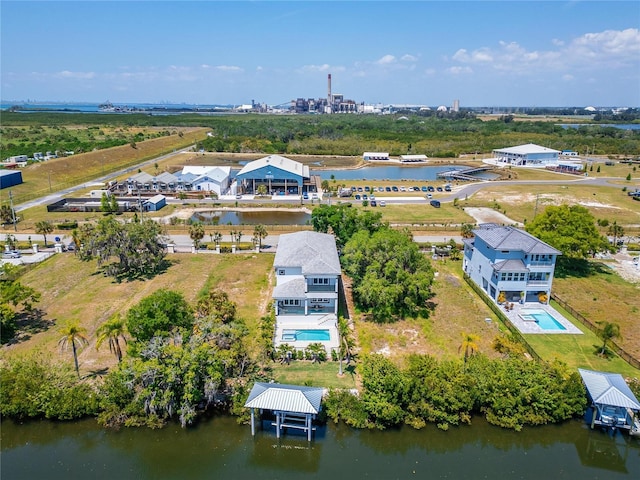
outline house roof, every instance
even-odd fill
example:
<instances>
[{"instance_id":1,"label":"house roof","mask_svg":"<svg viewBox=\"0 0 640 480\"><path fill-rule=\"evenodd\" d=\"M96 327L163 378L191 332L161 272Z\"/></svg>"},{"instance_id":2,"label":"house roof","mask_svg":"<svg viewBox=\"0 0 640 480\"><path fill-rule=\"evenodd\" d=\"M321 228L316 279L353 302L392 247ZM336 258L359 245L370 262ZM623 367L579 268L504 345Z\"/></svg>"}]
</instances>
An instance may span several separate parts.
<instances>
[{"instance_id":1,"label":"house roof","mask_svg":"<svg viewBox=\"0 0 640 480\"><path fill-rule=\"evenodd\" d=\"M515 272L524 272L528 271L528 270L522 261L518 259L511 259L496 263L494 266L494 271Z\"/></svg>"},{"instance_id":2,"label":"house roof","mask_svg":"<svg viewBox=\"0 0 640 480\"><path fill-rule=\"evenodd\" d=\"M494 149L494 152L507 153L516 154L520 154L525 155L525 154L548 153L560 153L560 151L534 144L530 143L528 144L500 149Z\"/></svg>"},{"instance_id":3,"label":"house roof","mask_svg":"<svg viewBox=\"0 0 640 480\"><path fill-rule=\"evenodd\" d=\"M218 182L222 182L226 180L230 175L231 167L209 166L184 166L181 173L183 175L189 174L193 174L194 178L206 175Z\"/></svg>"},{"instance_id":4,"label":"house roof","mask_svg":"<svg viewBox=\"0 0 640 480\"><path fill-rule=\"evenodd\" d=\"M273 298L304 298L306 291L306 281L303 276L278 276L284 279L288 279L288 281L284 281L275 286L272 294Z\"/></svg>"},{"instance_id":5,"label":"house roof","mask_svg":"<svg viewBox=\"0 0 640 480\"><path fill-rule=\"evenodd\" d=\"M317 274L323 274L340 275L341 269L334 236L330 234L308 231L280 235L274 263L274 268L285 267L301 267L302 275Z\"/></svg>"},{"instance_id":6,"label":"house roof","mask_svg":"<svg viewBox=\"0 0 640 480\"><path fill-rule=\"evenodd\" d=\"M323 388L281 384L256 382L253 387L245 404L246 408L255 408L280 411L315 414L319 413L320 409L323 392Z\"/></svg>"},{"instance_id":7,"label":"house roof","mask_svg":"<svg viewBox=\"0 0 640 480\"><path fill-rule=\"evenodd\" d=\"M167 199L166 198L164 195L158 194L147 199L147 202L157 204Z\"/></svg>"},{"instance_id":8,"label":"house roof","mask_svg":"<svg viewBox=\"0 0 640 480\"><path fill-rule=\"evenodd\" d=\"M152 183L153 177L149 174L145 172L140 172L132 176L128 179L134 182L143 184L146 183Z\"/></svg>"},{"instance_id":9,"label":"house roof","mask_svg":"<svg viewBox=\"0 0 640 480\"><path fill-rule=\"evenodd\" d=\"M550 254L561 255L560 251L522 230L509 226L502 226L495 224L481 224L478 228L473 230L474 235L478 238L482 239L487 245L496 250L522 251L531 254Z\"/></svg>"},{"instance_id":10,"label":"house roof","mask_svg":"<svg viewBox=\"0 0 640 480\"><path fill-rule=\"evenodd\" d=\"M155 178L156 181L168 184L177 182L177 177L173 174L167 172L163 172L158 175Z\"/></svg>"},{"instance_id":11,"label":"house roof","mask_svg":"<svg viewBox=\"0 0 640 480\"><path fill-rule=\"evenodd\" d=\"M623 377L619 374L587 370L583 369L578 369L589 394L594 403L614 406L619 407L630 408L637 411L640 410L640 403L628 386Z\"/></svg>"},{"instance_id":12,"label":"house roof","mask_svg":"<svg viewBox=\"0 0 640 480\"><path fill-rule=\"evenodd\" d=\"M309 178L309 167L299 162L277 155L269 155L269 156L253 161L244 166L237 175L239 177L259 169L270 166L288 172L292 174L301 176L305 178Z\"/></svg>"}]
</instances>

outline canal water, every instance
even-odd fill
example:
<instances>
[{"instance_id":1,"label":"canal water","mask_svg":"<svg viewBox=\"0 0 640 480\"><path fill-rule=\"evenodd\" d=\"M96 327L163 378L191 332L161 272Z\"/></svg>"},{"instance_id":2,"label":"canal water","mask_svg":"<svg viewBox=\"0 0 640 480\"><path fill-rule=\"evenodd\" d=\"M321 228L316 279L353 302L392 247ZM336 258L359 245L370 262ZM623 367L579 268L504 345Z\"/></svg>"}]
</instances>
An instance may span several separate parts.
<instances>
[{"instance_id":1,"label":"canal water","mask_svg":"<svg viewBox=\"0 0 640 480\"><path fill-rule=\"evenodd\" d=\"M256 225L260 224L265 225L305 225L309 223L311 219L311 215L307 213L299 211L275 210L245 211L213 211L203 211L194 213L189 219L193 222L199 222L208 225Z\"/></svg>"},{"instance_id":2,"label":"canal water","mask_svg":"<svg viewBox=\"0 0 640 480\"><path fill-rule=\"evenodd\" d=\"M357 430L331 423L318 429L311 444L302 435L288 434L278 440L273 432L260 431L252 438L249 426L237 424L235 418L223 416L206 420L193 428L183 429L176 425L157 430L142 428L100 429L93 420L65 423L39 421L17 424L3 419L1 434L1 479L30 479L65 480L79 478L104 479L233 479L385 479L447 478L454 479L593 479L640 478L640 441L618 433L613 435L599 430L590 430L583 421L575 420L559 425L530 428L515 432L491 426L481 419L475 419L472 426L452 428L444 433L431 425L419 431L408 427L384 431Z\"/></svg>"}]
</instances>

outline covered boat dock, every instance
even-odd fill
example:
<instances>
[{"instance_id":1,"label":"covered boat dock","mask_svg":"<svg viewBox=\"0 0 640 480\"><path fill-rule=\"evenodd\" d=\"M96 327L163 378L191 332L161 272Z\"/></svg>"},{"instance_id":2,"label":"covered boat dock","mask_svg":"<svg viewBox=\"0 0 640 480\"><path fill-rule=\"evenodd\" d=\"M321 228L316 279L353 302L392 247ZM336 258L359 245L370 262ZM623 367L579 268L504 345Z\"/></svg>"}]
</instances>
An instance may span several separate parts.
<instances>
[{"instance_id":1,"label":"covered boat dock","mask_svg":"<svg viewBox=\"0 0 640 480\"><path fill-rule=\"evenodd\" d=\"M627 430L632 435L640 435L640 403L620 374L601 372L582 369L578 369L587 390L591 409L590 425L593 429L596 425L608 428Z\"/></svg>"},{"instance_id":2,"label":"covered boat dock","mask_svg":"<svg viewBox=\"0 0 640 480\"><path fill-rule=\"evenodd\" d=\"M245 404L245 408L250 408L251 416L251 433L255 436L255 418L256 408L261 414L263 410L272 411L275 416L275 421L271 425L276 427L276 436L280 439L281 432L286 428L298 429L307 433L307 440L311 441L312 431L316 429L312 426L312 422L320 411L322 397L324 392L323 388L281 384L256 382L253 387Z\"/></svg>"}]
</instances>

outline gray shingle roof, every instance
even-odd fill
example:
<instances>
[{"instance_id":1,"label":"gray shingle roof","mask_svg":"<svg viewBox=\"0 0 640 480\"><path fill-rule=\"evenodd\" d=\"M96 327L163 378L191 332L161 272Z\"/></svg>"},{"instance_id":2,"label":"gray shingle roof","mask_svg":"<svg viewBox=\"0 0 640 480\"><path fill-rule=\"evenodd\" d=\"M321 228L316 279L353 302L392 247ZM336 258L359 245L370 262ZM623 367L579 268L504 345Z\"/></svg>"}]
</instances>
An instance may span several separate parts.
<instances>
[{"instance_id":1,"label":"gray shingle roof","mask_svg":"<svg viewBox=\"0 0 640 480\"><path fill-rule=\"evenodd\" d=\"M512 260L507 260L499 262L494 265L494 271L515 272L528 272L528 270L524 264L521 260L511 259Z\"/></svg>"},{"instance_id":2,"label":"gray shingle roof","mask_svg":"<svg viewBox=\"0 0 640 480\"><path fill-rule=\"evenodd\" d=\"M482 240L495 250L521 251L531 254L550 254L561 255L561 252L526 232L522 230L509 226L500 226L496 224L481 224L478 228L473 230L474 235Z\"/></svg>"},{"instance_id":3,"label":"gray shingle roof","mask_svg":"<svg viewBox=\"0 0 640 480\"><path fill-rule=\"evenodd\" d=\"M274 263L274 268L285 267L302 267L302 275L321 274L340 275L341 269L334 235L310 231L302 231L289 234L284 234L280 236Z\"/></svg>"},{"instance_id":4,"label":"gray shingle roof","mask_svg":"<svg viewBox=\"0 0 640 480\"><path fill-rule=\"evenodd\" d=\"M245 404L246 408L255 408L290 412L315 414L319 413L324 388L280 384L256 382L253 387Z\"/></svg>"},{"instance_id":5,"label":"gray shingle roof","mask_svg":"<svg viewBox=\"0 0 640 480\"><path fill-rule=\"evenodd\" d=\"M275 286L272 294L273 298L305 298L306 280L301 276L288 276L289 280Z\"/></svg>"},{"instance_id":6,"label":"gray shingle roof","mask_svg":"<svg viewBox=\"0 0 640 480\"><path fill-rule=\"evenodd\" d=\"M640 410L640 404L635 396L620 374L601 372L582 369L578 369L581 376L590 396L594 403L614 406L619 407L630 408L637 411Z\"/></svg>"}]
</instances>

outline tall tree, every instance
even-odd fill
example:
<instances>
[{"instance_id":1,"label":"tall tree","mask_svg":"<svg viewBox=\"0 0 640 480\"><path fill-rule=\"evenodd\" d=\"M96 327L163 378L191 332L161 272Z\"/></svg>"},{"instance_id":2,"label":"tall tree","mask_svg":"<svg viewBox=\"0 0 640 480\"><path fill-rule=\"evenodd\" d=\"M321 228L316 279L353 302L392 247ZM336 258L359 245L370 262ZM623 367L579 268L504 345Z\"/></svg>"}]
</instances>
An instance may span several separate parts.
<instances>
[{"instance_id":1,"label":"tall tree","mask_svg":"<svg viewBox=\"0 0 640 480\"><path fill-rule=\"evenodd\" d=\"M338 319L339 348L338 352L339 366L339 375L342 376L343 372L342 363L344 357L349 365L353 352L354 342L349 320L344 318L342 315Z\"/></svg>"},{"instance_id":2,"label":"tall tree","mask_svg":"<svg viewBox=\"0 0 640 480\"><path fill-rule=\"evenodd\" d=\"M564 204L559 206L550 206L526 226L526 231L543 241L561 251L564 257L584 259L597 252L608 248L608 242L599 233L597 229L595 219L588 209L579 205L568 205Z\"/></svg>"},{"instance_id":3,"label":"tall tree","mask_svg":"<svg viewBox=\"0 0 640 480\"><path fill-rule=\"evenodd\" d=\"M89 342L85 335L86 329L75 323L69 323L59 330L62 335L58 343L61 349L64 350L71 347L74 360L75 368L78 377L80 379L77 349L89 344Z\"/></svg>"},{"instance_id":4,"label":"tall tree","mask_svg":"<svg viewBox=\"0 0 640 480\"><path fill-rule=\"evenodd\" d=\"M621 333L619 324L605 321L597 322L602 328L598 332L598 336L603 340L603 344L600 353L602 355L604 355L606 351L606 346L608 342L616 338L621 338Z\"/></svg>"},{"instance_id":5,"label":"tall tree","mask_svg":"<svg viewBox=\"0 0 640 480\"><path fill-rule=\"evenodd\" d=\"M193 242L193 245L196 251L198 250L201 242L204 237L205 233L203 225L200 223L194 223L189 228L189 233L190 237Z\"/></svg>"},{"instance_id":6,"label":"tall tree","mask_svg":"<svg viewBox=\"0 0 640 480\"><path fill-rule=\"evenodd\" d=\"M462 332L462 342L457 352L463 351L465 364L470 356L477 352L478 348L477 343L480 339L478 335L464 332Z\"/></svg>"},{"instance_id":7,"label":"tall tree","mask_svg":"<svg viewBox=\"0 0 640 480\"><path fill-rule=\"evenodd\" d=\"M126 326L124 321L120 314L117 314L101 325L97 330L97 335L96 349L99 349L104 341L108 341L110 351L117 357L119 363L122 361L122 351L119 340L122 339L126 345L127 341L125 336L126 330Z\"/></svg>"},{"instance_id":8,"label":"tall tree","mask_svg":"<svg viewBox=\"0 0 640 480\"><path fill-rule=\"evenodd\" d=\"M119 281L124 277L129 279L152 276L159 272L164 266L166 251L164 245L168 240L162 233L160 225L151 219L138 223L121 223L114 217L110 216L100 219L97 224L83 224L77 229L76 238L76 244L83 247L77 252L81 259L86 261L97 258L99 268L106 274Z\"/></svg>"},{"instance_id":9,"label":"tall tree","mask_svg":"<svg viewBox=\"0 0 640 480\"><path fill-rule=\"evenodd\" d=\"M42 234L44 238L45 249L47 246L47 235L53 232L53 226L50 222L46 221L42 220L44 221L40 221L35 224L35 230L37 234Z\"/></svg>"},{"instance_id":10,"label":"tall tree","mask_svg":"<svg viewBox=\"0 0 640 480\"><path fill-rule=\"evenodd\" d=\"M613 223L609 225L608 231L608 235L612 237L613 237L613 246L616 247L618 239L624 236L625 234L624 228L620 225L617 224L617 221L614 221Z\"/></svg>"},{"instance_id":11,"label":"tall tree","mask_svg":"<svg viewBox=\"0 0 640 480\"><path fill-rule=\"evenodd\" d=\"M262 240L267 237L268 233L264 225L260 224L259 224L254 227L253 237L261 250L262 246Z\"/></svg>"},{"instance_id":12,"label":"tall tree","mask_svg":"<svg viewBox=\"0 0 640 480\"><path fill-rule=\"evenodd\" d=\"M168 290L160 289L143 299L128 311L126 318L126 325L129 332L137 341L144 342L148 341L155 336L168 337L173 329L182 329L190 331L193 325L194 317L191 309L181 293Z\"/></svg>"}]
</instances>

